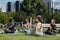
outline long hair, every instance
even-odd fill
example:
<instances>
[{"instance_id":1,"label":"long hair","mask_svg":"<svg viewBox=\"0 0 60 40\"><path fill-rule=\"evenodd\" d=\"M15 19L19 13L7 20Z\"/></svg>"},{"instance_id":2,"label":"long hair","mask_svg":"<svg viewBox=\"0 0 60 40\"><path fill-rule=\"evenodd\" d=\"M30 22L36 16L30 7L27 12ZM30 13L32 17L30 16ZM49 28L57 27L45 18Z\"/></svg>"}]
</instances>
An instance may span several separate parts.
<instances>
[{"instance_id":1,"label":"long hair","mask_svg":"<svg viewBox=\"0 0 60 40\"><path fill-rule=\"evenodd\" d=\"M52 19L50 24L52 25L50 26L55 25L55 19Z\"/></svg>"},{"instance_id":2,"label":"long hair","mask_svg":"<svg viewBox=\"0 0 60 40\"><path fill-rule=\"evenodd\" d=\"M37 17L37 19L41 22L42 22L41 17Z\"/></svg>"},{"instance_id":3,"label":"long hair","mask_svg":"<svg viewBox=\"0 0 60 40\"><path fill-rule=\"evenodd\" d=\"M13 18L11 16L9 19L9 22L12 22L13 20Z\"/></svg>"}]
</instances>

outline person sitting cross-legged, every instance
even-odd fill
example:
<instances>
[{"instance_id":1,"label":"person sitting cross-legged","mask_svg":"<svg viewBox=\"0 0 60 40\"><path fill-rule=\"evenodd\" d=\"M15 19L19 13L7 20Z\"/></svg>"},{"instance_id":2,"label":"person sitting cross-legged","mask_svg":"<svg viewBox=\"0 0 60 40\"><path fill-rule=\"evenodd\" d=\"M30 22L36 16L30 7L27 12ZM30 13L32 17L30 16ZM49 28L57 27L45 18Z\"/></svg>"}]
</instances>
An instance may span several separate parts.
<instances>
[{"instance_id":1,"label":"person sitting cross-legged","mask_svg":"<svg viewBox=\"0 0 60 40\"><path fill-rule=\"evenodd\" d=\"M50 26L46 32L44 33L47 34L52 35L56 35L56 30L55 19L52 19L50 25Z\"/></svg>"},{"instance_id":2,"label":"person sitting cross-legged","mask_svg":"<svg viewBox=\"0 0 60 40\"><path fill-rule=\"evenodd\" d=\"M5 27L4 28L4 32L7 33L14 33L15 24L12 17L10 17L9 21Z\"/></svg>"},{"instance_id":3,"label":"person sitting cross-legged","mask_svg":"<svg viewBox=\"0 0 60 40\"><path fill-rule=\"evenodd\" d=\"M43 30L41 21L41 17L38 17L37 15L36 22L37 22L35 27L36 29L36 35L40 35L39 36L43 35L43 31L41 30Z\"/></svg>"}]
</instances>

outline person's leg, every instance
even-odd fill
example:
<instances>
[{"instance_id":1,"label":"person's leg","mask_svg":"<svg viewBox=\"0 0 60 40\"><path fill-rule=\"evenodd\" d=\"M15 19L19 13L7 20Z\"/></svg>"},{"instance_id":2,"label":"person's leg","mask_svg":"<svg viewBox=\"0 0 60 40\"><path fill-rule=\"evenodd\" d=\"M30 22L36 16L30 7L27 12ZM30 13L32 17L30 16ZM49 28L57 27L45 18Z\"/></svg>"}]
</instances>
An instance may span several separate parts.
<instances>
[{"instance_id":1,"label":"person's leg","mask_svg":"<svg viewBox=\"0 0 60 40\"><path fill-rule=\"evenodd\" d=\"M49 33L48 29L45 33L45 34L49 34Z\"/></svg>"},{"instance_id":2,"label":"person's leg","mask_svg":"<svg viewBox=\"0 0 60 40\"><path fill-rule=\"evenodd\" d=\"M13 33L15 32L8 29L4 29L4 32L7 33Z\"/></svg>"},{"instance_id":3,"label":"person's leg","mask_svg":"<svg viewBox=\"0 0 60 40\"><path fill-rule=\"evenodd\" d=\"M7 31L7 28L2 29L4 30L4 33L7 33L8 29Z\"/></svg>"},{"instance_id":4,"label":"person's leg","mask_svg":"<svg viewBox=\"0 0 60 40\"><path fill-rule=\"evenodd\" d=\"M46 31L45 34L52 35L52 32L50 31Z\"/></svg>"},{"instance_id":5,"label":"person's leg","mask_svg":"<svg viewBox=\"0 0 60 40\"><path fill-rule=\"evenodd\" d=\"M27 35L28 29L25 29L24 31L25 35Z\"/></svg>"},{"instance_id":6,"label":"person's leg","mask_svg":"<svg viewBox=\"0 0 60 40\"><path fill-rule=\"evenodd\" d=\"M46 34L50 35L50 28L49 26L45 33Z\"/></svg>"},{"instance_id":7,"label":"person's leg","mask_svg":"<svg viewBox=\"0 0 60 40\"><path fill-rule=\"evenodd\" d=\"M36 36L40 36L41 34L41 30L36 30Z\"/></svg>"},{"instance_id":8,"label":"person's leg","mask_svg":"<svg viewBox=\"0 0 60 40\"><path fill-rule=\"evenodd\" d=\"M42 26L41 31L39 31L41 36L42 34L43 36L43 28Z\"/></svg>"},{"instance_id":9,"label":"person's leg","mask_svg":"<svg viewBox=\"0 0 60 40\"><path fill-rule=\"evenodd\" d=\"M56 35L56 32L51 32L51 35Z\"/></svg>"},{"instance_id":10,"label":"person's leg","mask_svg":"<svg viewBox=\"0 0 60 40\"><path fill-rule=\"evenodd\" d=\"M56 30L54 30L53 33L56 34Z\"/></svg>"}]
</instances>

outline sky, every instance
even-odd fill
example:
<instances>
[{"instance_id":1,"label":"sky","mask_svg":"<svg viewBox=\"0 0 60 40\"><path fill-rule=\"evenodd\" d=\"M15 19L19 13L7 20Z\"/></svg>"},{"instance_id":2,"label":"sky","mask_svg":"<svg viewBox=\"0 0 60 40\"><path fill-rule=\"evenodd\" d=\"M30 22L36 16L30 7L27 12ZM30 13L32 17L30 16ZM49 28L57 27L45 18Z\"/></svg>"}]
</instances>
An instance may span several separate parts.
<instances>
[{"instance_id":1,"label":"sky","mask_svg":"<svg viewBox=\"0 0 60 40\"><path fill-rule=\"evenodd\" d=\"M59 2L60 2L60 0L54 0L52 1Z\"/></svg>"},{"instance_id":2,"label":"sky","mask_svg":"<svg viewBox=\"0 0 60 40\"><path fill-rule=\"evenodd\" d=\"M2 4L2 11L6 11L6 8L7 4L6 6L7 2L14 2L18 0L0 0L0 4ZM60 8L60 7L57 6L60 6L60 4L59 3L56 5L59 10ZM60 0L54 0L55 2L60 2ZM22 1L24 0L19 0Z\"/></svg>"},{"instance_id":3,"label":"sky","mask_svg":"<svg viewBox=\"0 0 60 40\"><path fill-rule=\"evenodd\" d=\"M6 6L7 2L11 1L9 2L15 2L17 0L1 0L2 7L2 11L5 12L6 12L6 7L7 5Z\"/></svg>"}]
</instances>

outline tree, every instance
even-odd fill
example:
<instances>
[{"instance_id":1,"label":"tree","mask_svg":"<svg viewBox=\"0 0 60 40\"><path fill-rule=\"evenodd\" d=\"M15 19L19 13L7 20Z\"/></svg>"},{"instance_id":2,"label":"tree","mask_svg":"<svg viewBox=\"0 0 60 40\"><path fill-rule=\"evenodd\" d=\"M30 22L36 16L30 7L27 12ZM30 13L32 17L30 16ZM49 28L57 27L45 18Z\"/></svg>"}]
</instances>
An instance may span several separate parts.
<instances>
[{"instance_id":1,"label":"tree","mask_svg":"<svg viewBox=\"0 0 60 40\"><path fill-rule=\"evenodd\" d=\"M24 0L22 4L22 8L21 8L23 12L24 10L27 14L28 15L31 13L36 12L35 15L39 15L37 14L43 15L44 12L45 14L45 6L43 0Z\"/></svg>"},{"instance_id":2,"label":"tree","mask_svg":"<svg viewBox=\"0 0 60 40\"><path fill-rule=\"evenodd\" d=\"M25 21L25 20L27 17L26 13L24 11L20 11L18 14L17 12L14 18L16 22L21 22Z\"/></svg>"},{"instance_id":3,"label":"tree","mask_svg":"<svg viewBox=\"0 0 60 40\"><path fill-rule=\"evenodd\" d=\"M56 23L60 23L60 13L56 12L54 14L54 18L56 21Z\"/></svg>"},{"instance_id":4,"label":"tree","mask_svg":"<svg viewBox=\"0 0 60 40\"><path fill-rule=\"evenodd\" d=\"M0 13L0 23L4 23L3 24L7 23L9 18L8 18L7 14L5 14L1 12Z\"/></svg>"},{"instance_id":5,"label":"tree","mask_svg":"<svg viewBox=\"0 0 60 40\"><path fill-rule=\"evenodd\" d=\"M30 16L34 18L38 15L41 15L45 21L46 22L48 22L49 23L51 19L52 15L51 11L49 14L48 12L47 5L46 7L43 0L24 0L22 4L21 5L21 11L22 11L26 12L27 16ZM49 15L49 16L48 17L48 15Z\"/></svg>"},{"instance_id":6,"label":"tree","mask_svg":"<svg viewBox=\"0 0 60 40\"><path fill-rule=\"evenodd\" d=\"M13 17L14 18L16 14L15 12L7 12L8 17Z\"/></svg>"}]
</instances>

